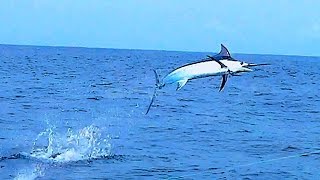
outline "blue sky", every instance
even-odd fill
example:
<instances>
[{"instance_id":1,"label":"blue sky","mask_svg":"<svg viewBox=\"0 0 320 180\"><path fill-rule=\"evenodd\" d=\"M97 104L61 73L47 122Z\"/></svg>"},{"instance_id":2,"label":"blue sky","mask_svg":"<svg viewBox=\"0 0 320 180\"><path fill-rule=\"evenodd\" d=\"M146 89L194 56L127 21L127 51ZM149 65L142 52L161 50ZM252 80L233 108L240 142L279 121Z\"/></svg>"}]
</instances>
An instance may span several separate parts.
<instances>
[{"instance_id":1,"label":"blue sky","mask_svg":"<svg viewBox=\"0 0 320 180\"><path fill-rule=\"evenodd\" d=\"M136 49L149 49L218 52L220 43L225 44L234 53L270 54L311 55L320 56L320 0L310 0L241 0L217 1L209 0L74 0L1 0L0 5L0 44L7 44L71 46L117 48Z\"/></svg>"}]
</instances>

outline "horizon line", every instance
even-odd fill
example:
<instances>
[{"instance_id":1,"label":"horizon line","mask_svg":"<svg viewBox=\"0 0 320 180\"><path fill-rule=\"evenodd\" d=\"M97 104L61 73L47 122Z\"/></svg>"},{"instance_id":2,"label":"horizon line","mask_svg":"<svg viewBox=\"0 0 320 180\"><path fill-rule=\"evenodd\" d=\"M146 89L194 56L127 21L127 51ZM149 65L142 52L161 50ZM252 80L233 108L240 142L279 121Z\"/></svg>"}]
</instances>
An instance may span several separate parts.
<instances>
[{"instance_id":1,"label":"horizon line","mask_svg":"<svg viewBox=\"0 0 320 180\"><path fill-rule=\"evenodd\" d=\"M22 46L39 47L66 48L76 48L95 49L106 49L125 50L138 50L143 51L141 50L148 51L159 51L176 52L203 53L212 53L212 52L202 51L184 50L174 50L156 49L152 49L126 48L120 48L106 47L102 47L84 46L74 46L56 45L44 45L26 44L12 44L0 43L0 46ZM278 54L264 53L260 54L254 53L243 53L236 52L230 54L247 55L258 55L277 56L287 56L306 57L310 57L319 58L320 56L320 55L306 55L288 54ZM217 53L220 51L218 50L217 52L213 52L213 53Z\"/></svg>"}]
</instances>

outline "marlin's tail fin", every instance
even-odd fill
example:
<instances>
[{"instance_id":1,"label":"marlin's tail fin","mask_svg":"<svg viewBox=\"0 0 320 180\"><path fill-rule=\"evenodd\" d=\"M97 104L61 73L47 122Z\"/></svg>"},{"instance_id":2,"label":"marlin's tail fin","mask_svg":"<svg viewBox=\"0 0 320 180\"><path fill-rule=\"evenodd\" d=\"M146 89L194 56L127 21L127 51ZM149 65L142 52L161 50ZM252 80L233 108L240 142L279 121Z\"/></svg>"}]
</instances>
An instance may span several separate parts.
<instances>
[{"instance_id":1,"label":"marlin's tail fin","mask_svg":"<svg viewBox=\"0 0 320 180\"><path fill-rule=\"evenodd\" d=\"M153 71L155 75L156 83L156 87L160 87L160 80L158 75L156 71L156 70L153 69Z\"/></svg>"},{"instance_id":2,"label":"marlin's tail fin","mask_svg":"<svg viewBox=\"0 0 320 180\"><path fill-rule=\"evenodd\" d=\"M148 113L155 99L156 95L157 89L161 87L161 86L158 74L157 74L156 70L153 70L155 75L156 82L152 98L147 110L145 114L149 114Z\"/></svg>"}]
</instances>

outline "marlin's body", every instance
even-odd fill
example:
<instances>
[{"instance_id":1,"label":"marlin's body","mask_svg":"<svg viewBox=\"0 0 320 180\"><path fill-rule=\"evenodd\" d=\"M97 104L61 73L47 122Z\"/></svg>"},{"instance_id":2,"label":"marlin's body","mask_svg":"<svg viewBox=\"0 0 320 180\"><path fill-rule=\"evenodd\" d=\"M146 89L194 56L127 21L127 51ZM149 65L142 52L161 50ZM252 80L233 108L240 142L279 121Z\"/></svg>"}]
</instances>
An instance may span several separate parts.
<instances>
[{"instance_id":1,"label":"marlin's body","mask_svg":"<svg viewBox=\"0 0 320 180\"><path fill-rule=\"evenodd\" d=\"M153 97L149 106L147 112L148 113L156 95L156 89L161 88L168 84L177 83L177 90L180 90L189 80L207 77L212 76L222 76L222 80L219 92L224 88L228 78L228 76L232 75L236 75L237 73L244 72L248 72L253 71L246 67L255 66L259 66L256 64L250 64L240 61L236 60L231 57L229 52L226 47L221 44L221 52L214 56L208 56L208 58L198 62L187 64L176 69L171 72L167 75L160 81L160 80L155 70L156 82L156 88ZM264 64L258 64L261 65L266 65Z\"/></svg>"},{"instance_id":2,"label":"marlin's body","mask_svg":"<svg viewBox=\"0 0 320 180\"><path fill-rule=\"evenodd\" d=\"M203 61L205 62L200 62L192 64L189 64L179 68L173 71L166 76L164 78L162 81L163 85L188 80L206 77L211 76L221 75L227 72L227 68L221 68L219 64L217 62L213 61Z\"/></svg>"},{"instance_id":3,"label":"marlin's body","mask_svg":"<svg viewBox=\"0 0 320 180\"><path fill-rule=\"evenodd\" d=\"M182 85L177 90L181 89L185 84L189 80L200 78L202 78L212 76L221 76L225 74L229 71L234 72L241 67L240 62L236 61L226 60L219 61L228 67L221 67L221 65L215 61L213 60L209 60L211 61L205 61L186 65L179 68L173 71L166 76L164 78L161 83L161 86L165 86L167 84L177 83ZM241 72L246 71L252 71L246 68Z\"/></svg>"}]
</instances>

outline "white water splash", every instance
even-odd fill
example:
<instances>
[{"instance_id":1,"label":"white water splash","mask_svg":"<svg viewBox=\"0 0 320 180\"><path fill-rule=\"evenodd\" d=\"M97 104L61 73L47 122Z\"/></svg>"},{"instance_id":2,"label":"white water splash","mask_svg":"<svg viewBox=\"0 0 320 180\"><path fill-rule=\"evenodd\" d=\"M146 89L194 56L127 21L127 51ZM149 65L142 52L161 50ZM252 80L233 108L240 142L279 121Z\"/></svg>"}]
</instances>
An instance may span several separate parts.
<instances>
[{"instance_id":1,"label":"white water splash","mask_svg":"<svg viewBox=\"0 0 320 180\"><path fill-rule=\"evenodd\" d=\"M109 136L103 137L100 129L94 125L90 125L82 129L77 132L73 132L69 127L68 131L64 134L60 134L57 132L55 127L51 127L40 133L34 143L33 149L30 156L34 158L56 162L62 163L83 160L88 160L94 158L98 158L108 156L110 155L111 145Z\"/></svg>"},{"instance_id":2,"label":"white water splash","mask_svg":"<svg viewBox=\"0 0 320 180\"><path fill-rule=\"evenodd\" d=\"M33 180L39 177L43 177L44 175L44 169L40 166L42 165L37 165L32 169L24 169L20 171L14 179L15 180Z\"/></svg>"}]
</instances>

